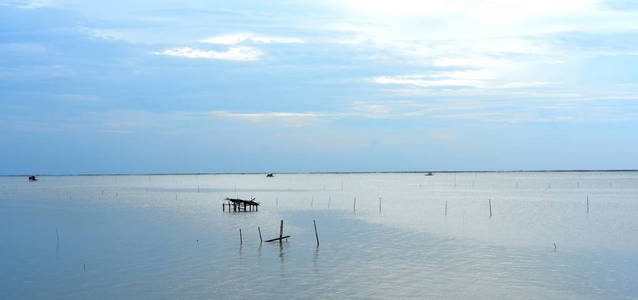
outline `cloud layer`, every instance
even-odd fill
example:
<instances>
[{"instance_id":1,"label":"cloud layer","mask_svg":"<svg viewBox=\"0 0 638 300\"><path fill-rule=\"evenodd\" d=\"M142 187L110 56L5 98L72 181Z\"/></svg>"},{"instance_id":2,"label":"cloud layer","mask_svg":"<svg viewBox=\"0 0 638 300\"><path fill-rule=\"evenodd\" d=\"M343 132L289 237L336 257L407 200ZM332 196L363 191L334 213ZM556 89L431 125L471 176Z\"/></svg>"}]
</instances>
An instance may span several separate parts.
<instances>
[{"instance_id":1,"label":"cloud layer","mask_svg":"<svg viewBox=\"0 0 638 300\"><path fill-rule=\"evenodd\" d=\"M153 52L153 54L160 55L174 56L188 58L211 59L237 61L256 61L264 54L259 50L252 47L232 47L225 51L203 50L186 47L182 47L180 48L173 48L159 52Z\"/></svg>"},{"instance_id":2,"label":"cloud layer","mask_svg":"<svg viewBox=\"0 0 638 300\"><path fill-rule=\"evenodd\" d=\"M158 1L11 0L0 3L0 105L0 128L5 158L46 148L54 135L60 142L60 155L95 144L115 150L136 144L131 153L157 149L157 165L170 160L172 153L158 148L179 138L185 151L217 153L219 144L229 145L228 152L220 153L215 162L222 165L234 154L244 157L225 171L237 171L257 158L236 139L256 140L260 146L279 145L269 161L284 164L297 153L311 153L317 145L316 161L331 160L336 167L349 165L344 155L360 159L360 165L381 165L380 161L426 167L433 163L452 166L459 156L470 155L476 163L464 169L484 167L493 149L518 149L501 155L510 159L498 169L539 168L516 158L521 155L548 162L557 148L569 149L584 167L594 161L615 166L638 159L633 152L618 149L635 149L638 126L638 43L638 8L629 1L609 0L554 1L490 0L410 1L358 0L310 2L270 1L218 1L212 7L210 1ZM19 167L17 162L4 160L1 165ZM300 157L291 166L308 164ZM36 166L41 159L19 163ZM438 155L437 161L427 161L428 155ZM92 152L76 150L90 158ZM441 143L440 153L431 152ZM468 154L467 147L480 150Z\"/></svg>"}]
</instances>

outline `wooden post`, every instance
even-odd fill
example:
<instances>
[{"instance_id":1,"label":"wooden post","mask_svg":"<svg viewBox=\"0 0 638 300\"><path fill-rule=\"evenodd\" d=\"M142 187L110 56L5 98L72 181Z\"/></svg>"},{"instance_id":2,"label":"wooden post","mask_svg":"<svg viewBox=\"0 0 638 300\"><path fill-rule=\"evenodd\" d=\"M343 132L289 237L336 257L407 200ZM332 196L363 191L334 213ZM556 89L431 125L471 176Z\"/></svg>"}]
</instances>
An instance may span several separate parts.
<instances>
[{"instance_id":1,"label":"wooden post","mask_svg":"<svg viewBox=\"0 0 638 300\"><path fill-rule=\"evenodd\" d=\"M243 241L241 228L239 229L240 241L240 245L243 244Z\"/></svg>"},{"instance_id":2,"label":"wooden post","mask_svg":"<svg viewBox=\"0 0 638 300\"><path fill-rule=\"evenodd\" d=\"M487 200L489 201L489 205L490 219L492 216L492 212L491 199Z\"/></svg>"},{"instance_id":3,"label":"wooden post","mask_svg":"<svg viewBox=\"0 0 638 300\"><path fill-rule=\"evenodd\" d=\"M356 211L356 197L354 197L353 206L353 211Z\"/></svg>"},{"instance_id":4,"label":"wooden post","mask_svg":"<svg viewBox=\"0 0 638 300\"><path fill-rule=\"evenodd\" d=\"M279 235L280 240L279 240L281 244L282 240L283 234L283 220L284 219L280 220L280 237Z\"/></svg>"},{"instance_id":5,"label":"wooden post","mask_svg":"<svg viewBox=\"0 0 638 300\"><path fill-rule=\"evenodd\" d=\"M447 209L448 205L447 204L447 199L445 202L445 216L447 216Z\"/></svg>"},{"instance_id":6,"label":"wooden post","mask_svg":"<svg viewBox=\"0 0 638 300\"><path fill-rule=\"evenodd\" d=\"M589 213L589 209L590 211L589 206L589 197L587 194L587 202L586 200L587 204L587 213Z\"/></svg>"},{"instance_id":7,"label":"wooden post","mask_svg":"<svg viewBox=\"0 0 638 300\"><path fill-rule=\"evenodd\" d=\"M381 214L381 197L379 197L379 214Z\"/></svg>"},{"instance_id":8,"label":"wooden post","mask_svg":"<svg viewBox=\"0 0 638 300\"><path fill-rule=\"evenodd\" d=\"M317 247L319 247L319 242L318 235L317 231L316 222L314 219L313 222L315 233L317 243Z\"/></svg>"},{"instance_id":9,"label":"wooden post","mask_svg":"<svg viewBox=\"0 0 638 300\"><path fill-rule=\"evenodd\" d=\"M263 241L261 231L259 226L258 225L258 230L260 239L260 243L264 242Z\"/></svg>"}]
</instances>

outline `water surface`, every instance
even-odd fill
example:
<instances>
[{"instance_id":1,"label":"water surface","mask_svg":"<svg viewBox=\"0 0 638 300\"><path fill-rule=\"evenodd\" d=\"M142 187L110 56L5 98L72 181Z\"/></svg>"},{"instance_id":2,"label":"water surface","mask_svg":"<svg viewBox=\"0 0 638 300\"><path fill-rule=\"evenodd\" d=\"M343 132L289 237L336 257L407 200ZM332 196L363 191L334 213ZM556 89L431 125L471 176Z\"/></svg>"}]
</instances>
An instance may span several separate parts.
<instances>
[{"instance_id":1,"label":"water surface","mask_svg":"<svg viewBox=\"0 0 638 300\"><path fill-rule=\"evenodd\" d=\"M0 177L0 299L301 299L334 297L360 299L419 298L474 299L638 299L638 217L638 173L630 172L518 173L437 173L428 177L420 173L386 174L278 174L273 178L257 175L54 176L44 176L32 184L22 177ZM223 197L256 198L262 205L257 213L222 213ZM265 239L277 237L281 218L285 224L285 233L292 236L287 243L260 243L257 229L260 225ZM316 220L321 244L317 248L312 220ZM238 238L242 228L243 244Z\"/></svg>"}]
</instances>

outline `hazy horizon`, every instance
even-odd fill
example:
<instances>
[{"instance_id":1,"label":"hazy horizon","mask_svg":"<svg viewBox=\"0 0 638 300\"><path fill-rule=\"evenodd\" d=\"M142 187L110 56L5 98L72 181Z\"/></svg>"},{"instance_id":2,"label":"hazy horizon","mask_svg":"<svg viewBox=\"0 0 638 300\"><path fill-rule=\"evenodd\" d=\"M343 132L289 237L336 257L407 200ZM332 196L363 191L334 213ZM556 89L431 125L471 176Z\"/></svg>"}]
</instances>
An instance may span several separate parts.
<instances>
[{"instance_id":1,"label":"hazy horizon","mask_svg":"<svg viewBox=\"0 0 638 300\"><path fill-rule=\"evenodd\" d=\"M596 170L592 169L572 170L562 170L556 169L554 170L406 170L384 171L316 171L294 172L281 171L281 172L270 171L256 172L206 172L184 173L163 173L159 172L153 173L78 173L40 174L36 173L22 174L0 174L0 176L13 177L33 175L40 176L136 176L159 175L247 175L266 174L270 173L277 174L365 174L386 173L407 174L430 173L434 174L439 173L443 174L448 173L541 173L545 172L552 173L572 173L619 172L638 172L638 169L622 169Z\"/></svg>"}]
</instances>

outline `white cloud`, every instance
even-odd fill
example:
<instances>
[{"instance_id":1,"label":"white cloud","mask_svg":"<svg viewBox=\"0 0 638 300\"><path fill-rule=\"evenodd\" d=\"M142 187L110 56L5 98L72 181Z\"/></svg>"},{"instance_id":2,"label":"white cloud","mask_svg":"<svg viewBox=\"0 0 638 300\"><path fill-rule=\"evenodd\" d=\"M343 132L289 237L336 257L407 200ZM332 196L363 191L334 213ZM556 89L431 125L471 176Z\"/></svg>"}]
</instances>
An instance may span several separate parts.
<instances>
[{"instance_id":1,"label":"white cloud","mask_svg":"<svg viewBox=\"0 0 638 300\"><path fill-rule=\"evenodd\" d=\"M203 50L187 47L182 47L180 48L174 48L159 52L153 52L153 54L183 57L190 58L213 59L220 60L243 61L254 61L259 59L263 54L260 50L253 47L232 47L225 51Z\"/></svg>"},{"instance_id":2,"label":"white cloud","mask_svg":"<svg viewBox=\"0 0 638 300\"><path fill-rule=\"evenodd\" d=\"M557 83L542 81L524 81L504 82L496 77L496 71L489 69L472 69L468 70L456 71L432 72L427 74L412 75L382 76L369 79L372 82L383 85L402 85L417 88L450 87L458 87L468 89L489 89L493 90L504 89L520 89L538 87L545 87L555 85ZM405 91L399 88L398 92L402 93Z\"/></svg>"},{"instance_id":3,"label":"white cloud","mask_svg":"<svg viewBox=\"0 0 638 300\"><path fill-rule=\"evenodd\" d=\"M35 9L52 6L52 5L54 1L52 0L21 0L13 1L9 0L8 2L0 3L0 6L14 6L21 9Z\"/></svg>"},{"instance_id":4,"label":"white cloud","mask_svg":"<svg viewBox=\"0 0 638 300\"><path fill-rule=\"evenodd\" d=\"M494 59L482 57L479 58L475 57L471 58L465 57L438 57L434 60L433 65L439 67L483 67L492 66L499 62Z\"/></svg>"},{"instance_id":5,"label":"white cloud","mask_svg":"<svg viewBox=\"0 0 638 300\"><path fill-rule=\"evenodd\" d=\"M493 78L493 74L488 70L467 70L463 71L435 72L430 74L416 75L384 76L372 78L371 81L378 84L408 85L420 87L443 87L450 86L463 87L461 86L480 88L485 86L484 81Z\"/></svg>"},{"instance_id":6,"label":"white cloud","mask_svg":"<svg viewBox=\"0 0 638 300\"><path fill-rule=\"evenodd\" d=\"M218 44L227 45L234 45L239 44L244 42L263 43L304 43L303 39L288 37L266 36L260 36L250 33L238 33L234 34L222 35L199 40L200 43Z\"/></svg>"},{"instance_id":7,"label":"white cloud","mask_svg":"<svg viewBox=\"0 0 638 300\"><path fill-rule=\"evenodd\" d=\"M244 113L224 111L213 111L208 114L215 118L223 118L247 121L256 122L274 122L289 127L306 127L320 122L322 118L337 117L342 115L335 113L299 112L271 112L249 113Z\"/></svg>"},{"instance_id":8,"label":"white cloud","mask_svg":"<svg viewBox=\"0 0 638 300\"><path fill-rule=\"evenodd\" d=\"M532 82L512 82L500 85L495 87L497 88L512 89L524 88L537 87L545 87L555 85L555 83L549 82L536 81Z\"/></svg>"},{"instance_id":9,"label":"white cloud","mask_svg":"<svg viewBox=\"0 0 638 300\"><path fill-rule=\"evenodd\" d=\"M347 0L344 1L349 8L357 12L367 14L389 16L423 16L430 17L453 16L464 16L489 21L512 20L519 20L541 15L571 14L580 12L584 12L594 9L601 0L538 0L534 1L520 0L485 0L481 1L469 0L450 0L444 1L428 0Z\"/></svg>"},{"instance_id":10,"label":"white cloud","mask_svg":"<svg viewBox=\"0 0 638 300\"><path fill-rule=\"evenodd\" d=\"M212 116L230 118L251 120L272 119L295 118L314 118L322 116L328 116L328 114L317 113L313 112L273 112L251 113L240 113L225 111L213 111L209 113L212 115Z\"/></svg>"},{"instance_id":11,"label":"white cloud","mask_svg":"<svg viewBox=\"0 0 638 300\"><path fill-rule=\"evenodd\" d=\"M454 79L423 79L418 77L412 76L387 76L383 77L376 77L371 80L378 84L386 84L409 85L421 87L447 87L456 86L460 87L464 86L477 87L483 87L481 81L476 80Z\"/></svg>"}]
</instances>

